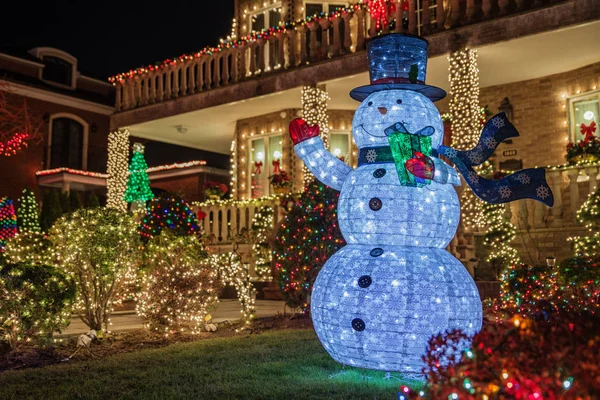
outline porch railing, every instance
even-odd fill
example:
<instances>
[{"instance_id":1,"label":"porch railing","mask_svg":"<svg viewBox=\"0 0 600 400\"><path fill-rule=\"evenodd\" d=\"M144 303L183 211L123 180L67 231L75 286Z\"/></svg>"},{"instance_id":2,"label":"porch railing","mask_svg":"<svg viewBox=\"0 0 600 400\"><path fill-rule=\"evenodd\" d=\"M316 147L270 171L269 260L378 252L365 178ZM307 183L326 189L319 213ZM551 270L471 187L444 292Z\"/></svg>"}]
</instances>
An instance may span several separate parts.
<instances>
[{"instance_id":1,"label":"porch railing","mask_svg":"<svg viewBox=\"0 0 600 400\"><path fill-rule=\"evenodd\" d=\"M159 66L138 69L110 78L116 88L116 111L123 111L198 93L283 70L291 70L311 63L338 57L364 50L368 38L378 34L377 26L364 1L341 12L337 11L328 16L318 17L297 23L293 26L281 27L266 31L257 36L241 38L232 45L222 45L165 62ZM400 32L425 35L452 29L487 19L554 3L562 0L547 0L543 5L540 1L508 0L420 0L421 9L417 9L417 0L409 0L406 15L401 6L403 1L396 1L394 13L388 16L389 23L385 25L384 32Z\"/></svg>"},{"instance_id":2,"label":"porch railing","mask_svg":"<svg viewBox=\"0 0 600 400\"><path fill-rule=\"evenodd\" d=\"M193 208L197 211L201 210L207 215L201 222L205 234L212 239L214 244L231 244L234 237L243 233L244 229L250 229L253 223L254 217L258 210L265 206L271 206L274 212L273 219L273 230L278 227L284 215L279 198L275 197L265 197L265 198L247 201L231 201L200 203L194 203Z\"/></svg>"},{"instance_id":3,"label":"porch railing","mask_svg":"<svg viewBox=\"0 0 600 400\"><path fill-rule=\"evenodd\" d=\"M526 200L511 203L509 211L512 222L521 229L532 229L553 228L574 227L579 225L576 219L576 213L591 193L597 189L600 176L600 166L580 166L548 167L547 172L547 178L554 196L554 204L551 209L536 201Z\"/></svg>"}]
</instances>

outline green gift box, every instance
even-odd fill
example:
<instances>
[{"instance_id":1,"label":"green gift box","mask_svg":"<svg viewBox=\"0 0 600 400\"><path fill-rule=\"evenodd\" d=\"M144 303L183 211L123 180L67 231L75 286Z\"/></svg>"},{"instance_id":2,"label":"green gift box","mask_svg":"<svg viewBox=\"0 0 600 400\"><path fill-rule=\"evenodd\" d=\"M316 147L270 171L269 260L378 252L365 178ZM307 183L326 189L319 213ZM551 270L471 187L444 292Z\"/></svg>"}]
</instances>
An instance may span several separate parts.
<instances>
[{"instance_id":1,"label":"green gift box","mask_svg":"<svg viewBox=\"0 0 600 400\"><path fill-rule=\"evenodd\" d=\"M410 159L414 157L416 152L420 152L426 156L431 156L432 145L431 136L434 131L432 127L427 127L414 134L409 133L402 123L397 123L385 130L385 134L387 135L400 183L404 186L421 187L432 181L416 177L406 169L406 162Z\"/></svg>"}]
</instances>

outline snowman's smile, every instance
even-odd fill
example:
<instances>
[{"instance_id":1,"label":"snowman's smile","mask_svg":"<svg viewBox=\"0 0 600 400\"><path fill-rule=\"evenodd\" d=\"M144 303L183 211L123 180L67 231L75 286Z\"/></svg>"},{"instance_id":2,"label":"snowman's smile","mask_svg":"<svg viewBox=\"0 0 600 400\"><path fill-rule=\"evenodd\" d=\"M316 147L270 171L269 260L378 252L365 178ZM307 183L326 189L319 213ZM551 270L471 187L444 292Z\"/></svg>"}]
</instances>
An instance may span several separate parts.
<instances>
[{"instance_id":1,"label":"snowman's smile","mask_svg":"<svg viewBox=\"0 0 600 400\"><path fill-rule=\"evenodd\" d=\"M388 136L385 133L381 135L376 135L369 132L364 126L364 124L361 124L360 127L369 135L373 137L379 137L377 138L386 137Z\"/></svg>"}]
</instances>

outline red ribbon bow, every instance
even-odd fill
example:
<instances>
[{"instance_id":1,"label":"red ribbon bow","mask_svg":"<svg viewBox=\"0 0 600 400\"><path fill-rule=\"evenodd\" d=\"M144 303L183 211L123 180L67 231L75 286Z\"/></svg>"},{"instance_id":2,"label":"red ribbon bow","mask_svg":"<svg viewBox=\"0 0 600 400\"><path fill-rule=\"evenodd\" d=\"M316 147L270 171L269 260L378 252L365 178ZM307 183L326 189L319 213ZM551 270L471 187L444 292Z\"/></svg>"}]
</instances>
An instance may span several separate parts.
<instances>
[{"instance_id":1,"label":"red ribbon bow","mask_svg":"<svg viewBox=\"0 0 600 400\"><path fill-rule=\"evenodd\" d=\"M586 125L582 123L580 128L580 132L585 135L585 139L584 140L586 143L592 141L594 138L594 134L596 131L596 124L593 120L588 127Z\"/></svg>"}]
</instances>

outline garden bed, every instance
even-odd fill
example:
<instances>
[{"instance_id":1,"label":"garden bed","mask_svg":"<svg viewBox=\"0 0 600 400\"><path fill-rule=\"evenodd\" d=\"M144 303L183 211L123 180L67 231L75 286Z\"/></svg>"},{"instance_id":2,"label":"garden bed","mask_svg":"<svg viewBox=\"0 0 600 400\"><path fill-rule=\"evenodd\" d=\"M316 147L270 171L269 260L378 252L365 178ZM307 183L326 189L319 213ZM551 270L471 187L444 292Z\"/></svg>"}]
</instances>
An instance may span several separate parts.
<instances>
[{"instance_id":1,"label":"garden bed","mask_svg":"<svg viewBox=\"0 0 600 400\"><path fill-rule=\"evenodd\" d=\"M62 338L57 342L43 348L25 346L19 351L11 352L8 347L0 348L0 372L12 370L41 367L61 363L73 363L95 359L100 359L117 354L133 352L148 349L165 347L173 344L193 342L222 337L246 336L250 334L256 334L267 331L287 329L312 329L312 322L309 317L292 318L281 316L257 319L254 323L251 330L236 332L238 326L227 322L220 324L217 332L205 332L195 335L178 334L167 337L141 329L132 331L116 333L93 343L91 347L91 354L86 350L80 350L74 357L67 359L77 351L77 336Z\"/></svg>"}]
</instances>

